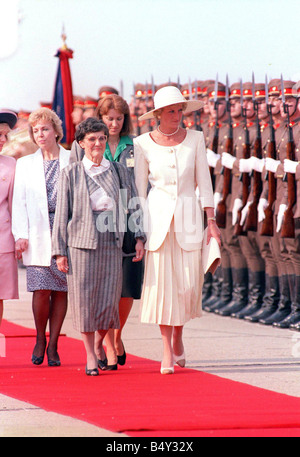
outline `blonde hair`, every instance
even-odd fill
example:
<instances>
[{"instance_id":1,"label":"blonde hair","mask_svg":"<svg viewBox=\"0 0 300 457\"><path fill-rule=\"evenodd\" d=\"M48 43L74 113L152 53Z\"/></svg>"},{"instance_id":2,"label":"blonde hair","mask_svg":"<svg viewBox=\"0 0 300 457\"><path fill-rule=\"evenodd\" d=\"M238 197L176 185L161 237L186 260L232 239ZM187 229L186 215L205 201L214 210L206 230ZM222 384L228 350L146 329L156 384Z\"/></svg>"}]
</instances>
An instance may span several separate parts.
<instances>
[{"instance_id":1,"label":"blonde hair","mask_svg":"<svg viewBox=\"0 0 300 457\"><path fill-rule=\"evenodd\" d=\"M62 122L61 120L54 111L47 108L41 108L36 110L31 113L28 120L29 126L29 134L32 141L36 143L34 139L33 132L33 126L37 124L41 120L51 123L57 135L56 139L57 143L63 138L64 134L63 135Z\"/></svg>"}]
</instances>

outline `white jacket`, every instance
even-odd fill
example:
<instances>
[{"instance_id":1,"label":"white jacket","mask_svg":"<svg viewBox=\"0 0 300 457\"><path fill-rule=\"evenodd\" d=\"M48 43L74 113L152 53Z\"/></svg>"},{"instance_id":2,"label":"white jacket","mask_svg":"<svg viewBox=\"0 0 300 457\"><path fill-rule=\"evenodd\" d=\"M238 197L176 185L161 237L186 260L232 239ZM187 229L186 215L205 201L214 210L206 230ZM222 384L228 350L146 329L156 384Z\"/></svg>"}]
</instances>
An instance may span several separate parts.
<instances>
[{"instance_id":1,"label":"white jacket","mask_svg":"<svg viewBox=\"0 0 300 457\"><path fill-rule=\"evenodd\" d=\"M12 210L12 231L15 241L19 239L28 239L29 243L29 247L23 254L23 265L50 266L51 262L51 238L45 177L44 173L42 152L39 148L35 153L21 158L17 160L14 186ZM61 169L69 164L69 160L70 152L60 146L59 160Z\"/></svg>"},{"instance_id":2,"label":"white jacket","mask_svg":"<svg viewBox=\"0 0 300 457\"><path fill-rule=\"evenodd\" d=\"M134 139L134 148L135 164L134 168L136 183L139 195L144 205L144 227L147 234L147 241L145 248L152 251L157 250L163 242L174 217L174 228L177 240L182 249L189 251L201 249L204 230L203 217L203 208L208 207L214 207L212 184L206 156L206 149L202 132L187 130L186 136L181 144L171 147L160 146L153 141L148 132ZM148 179L151 185L151 189L147 197ZM195 194L198 186L199 197Z\"/></svg>"}]
</instances>

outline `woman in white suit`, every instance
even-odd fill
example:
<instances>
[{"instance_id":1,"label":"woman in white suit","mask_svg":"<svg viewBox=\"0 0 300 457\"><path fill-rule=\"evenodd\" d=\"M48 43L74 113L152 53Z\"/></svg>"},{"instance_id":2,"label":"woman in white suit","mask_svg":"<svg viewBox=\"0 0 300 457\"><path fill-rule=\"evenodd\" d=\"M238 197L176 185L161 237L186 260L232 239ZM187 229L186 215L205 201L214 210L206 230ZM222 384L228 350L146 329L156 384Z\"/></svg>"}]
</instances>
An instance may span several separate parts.
<instances>
[{"instance_id":1,"label":"woman in white suit","mask_svg":"<svg viewBox=\"0 0 300 457\"><path fill-rule=\"evenodd\" d=\"M33 292L32 307L37 332L36 343L32 356L32 363L38 365L43 362L47 344L46 337L46 327L49 319L50 336L47 350L48 366L60 366L60 361L57 349L59 335L67 310L67 285L65 273L59 271L52 256L51 247L51 235L54 219L56 203L58 181L60 170L69 164L69 153L59 143L63 136L62 124L55 112L47 108L42 108L31 113L29 120L29 131L31 139L40 147L35 153L17 160L14 189L12 216L12 229L16 244L16 253L19 258L23 257L23 262L26 266L27 278L27 290Z\"/></svg>"},{"instance_id":2,"label":"woman in white suit","mask_svg":"<svg viewBox=\"0 0 300 457\"><path fill-rule=\"evenodd\" d=\"M192 130L186 130L180 126L183 112L197 110L202 106L202 102L197 100L186 101L179 90L171 85L157 91L154 98L154 109L140 117L141 121L155 117L161 122L156 130L144 134L134 139L135 157L135 176L139 197L145 202L144 207L145 228L147 233L145 269L145 274L142 295L141 322L159 324L163 342L163 355L161 367L161 374L170 374L174 372L174 362L181 366L185 366L185 356L182 338L184 324L191 319L201 316L202 302L203 270L201 260L201 251L204 228L204 212L206 213L208 226L208 243L211 236L215 237L220 245L220 232L215 222L213 192L207 159L203 133ZM151 189L147 197L148 180L151 184ZM199 198L195 195L198 187Z\"/></svg>"}]
</instances>

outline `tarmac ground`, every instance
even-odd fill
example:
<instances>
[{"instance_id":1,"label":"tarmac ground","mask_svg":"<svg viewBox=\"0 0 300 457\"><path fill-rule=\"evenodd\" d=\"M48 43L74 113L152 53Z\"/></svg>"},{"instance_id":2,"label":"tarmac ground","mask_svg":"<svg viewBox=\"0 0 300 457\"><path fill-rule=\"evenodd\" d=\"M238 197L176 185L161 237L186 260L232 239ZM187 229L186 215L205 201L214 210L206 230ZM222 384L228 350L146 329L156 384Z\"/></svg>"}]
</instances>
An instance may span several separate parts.
<instances>
[{"instance_id":1,"label":"tarmac ground","mask_svg":"<svg viewBox=\"0 0 300 457\"><path fill-rule=\"evenodd\" d=\"M252 323L246 321L204 312L201 318L190 321L184 328L184 339L187 367L216 375L221 377L292 396L300 397L300 332ZM102 429L76 419L43 410L31 404L0 394L0 437L121 437L125 436ZM161 361L162 345L158 326L141 324L139 318L140 301L135 301L130 315L123 332L123 341L127 353L157 361ZM34 328L34 324L31 307L31 293L26 292L26 270L19 267L19 283L20 299L4 302L4 319L25 327ZM80 335L73 328L69 310L61 331L70 337L80 339Z\"/></svg>"}]
</instances>

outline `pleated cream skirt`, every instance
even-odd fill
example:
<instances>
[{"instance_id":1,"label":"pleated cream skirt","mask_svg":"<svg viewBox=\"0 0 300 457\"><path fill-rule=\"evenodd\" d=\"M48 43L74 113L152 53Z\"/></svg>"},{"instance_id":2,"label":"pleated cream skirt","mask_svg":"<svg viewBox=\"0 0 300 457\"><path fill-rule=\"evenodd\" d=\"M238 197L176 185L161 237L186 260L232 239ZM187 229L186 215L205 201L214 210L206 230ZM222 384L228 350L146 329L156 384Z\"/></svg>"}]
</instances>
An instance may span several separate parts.
<instances>
[{"instance_id":1,"label":"pleated cream skirt","mask_svg":"<svg viewBox=\"0 0 300 457\"><path fill-rule=\"evenodd\" d=\"M191 319L202 316L202 289L204 277L201 259L201 250L189 251L184 251L177 242L173 222L164 242L158 250L154 251L147 251L145 261L145 271L143 287L141 299L141 322L146 323L153 323L162 325L181 326Z\"/></svg>"}]
</instances>

